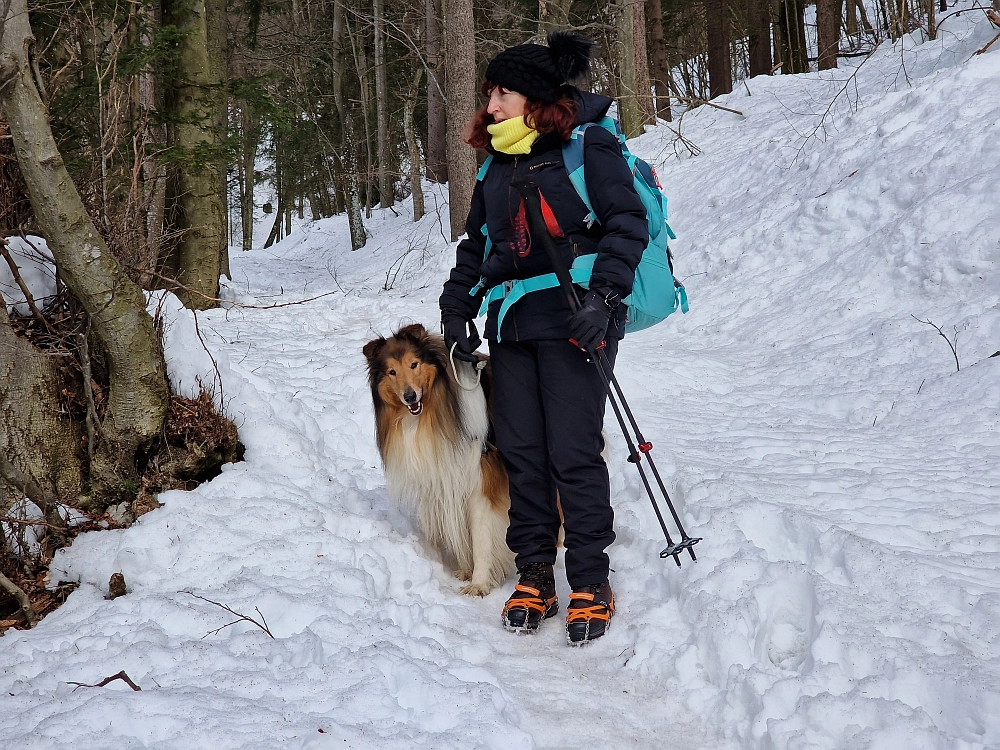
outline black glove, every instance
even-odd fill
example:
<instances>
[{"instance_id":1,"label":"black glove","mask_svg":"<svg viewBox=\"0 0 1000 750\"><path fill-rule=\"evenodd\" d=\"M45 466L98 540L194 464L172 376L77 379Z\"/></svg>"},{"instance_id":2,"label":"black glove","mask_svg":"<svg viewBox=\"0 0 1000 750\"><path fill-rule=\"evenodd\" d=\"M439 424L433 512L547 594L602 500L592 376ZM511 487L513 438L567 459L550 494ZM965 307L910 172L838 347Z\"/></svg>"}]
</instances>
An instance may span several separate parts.
<instances>
[{"instance_id":1,"label":"black glove","mask_svg":"<svg viewBox=\"0 0 1000 750\"><path fill-rule=\"evenodd\" d=\"M442 316L442 330L447 350L451 353L453 345L457 344L454 349L454 358L473 363L478 363L478 358L474 352L482 343L475 325L473 321L467 321L457 314L445 312Z\"/></svg>"},{"instance_id":2,"label":"black glove","mask_svg":"<svg viewBox=\"0 0 1000 750\"><path fill-rule=\"evenodd\" d=\"M571 336L580 348L590 352L594 351L601 343L605 337L607 331L611 310L607 301L614 296L592 289L586 295L581 306L570 318L569 325Z\"/></svg>"}]
</instances>

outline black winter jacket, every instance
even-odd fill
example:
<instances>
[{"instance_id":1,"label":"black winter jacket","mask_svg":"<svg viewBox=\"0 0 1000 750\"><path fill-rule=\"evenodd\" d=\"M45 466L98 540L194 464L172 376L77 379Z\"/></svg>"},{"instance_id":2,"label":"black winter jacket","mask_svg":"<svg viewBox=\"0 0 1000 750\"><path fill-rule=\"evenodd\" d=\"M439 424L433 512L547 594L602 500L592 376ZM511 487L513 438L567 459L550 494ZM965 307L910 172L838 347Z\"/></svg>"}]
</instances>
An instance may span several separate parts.
<instances>
[{"instance_id":1,"label":"black winter jacket","mask_svg":"<svg viewBox=\"0 0 1000 750\"><path fill-rule=\"evenodd\" d=\"M537 186L554 213L565 236L553 240L567 267L575 256L597 252L590 286L615 291L623 298L631 292L635 272L649 237L644 206L634 188L633 179L615 136L598 126L586 130L584 142L585 174L590 199L600 223L588 229L584 221L589 212L570 181L562 159L562 142L557 133L543 135L536 140L529 154L514 156L496 152L485 178L476 184L466 225L466 237L457 246L457 260L438 303L443 314L454 313L469 321L476 316L486 289L508 280L523 279L552 271L547 254L540 243L516 241L517 217L521 197L512 184L525 179ZM506 315L501 333L503 341L569 338L569 308L559 288L527 293ZM612 99L577 90L578 124L598 120L607 113ZM484 335L495 342L499 300L490 305ZM624 335L624 305L612 317L609 334ZM493 246L484 262L486 238L481 230L485 223ZM484 277L486 286L473 296L468 292Z\"/></svg>"}]
</instances>

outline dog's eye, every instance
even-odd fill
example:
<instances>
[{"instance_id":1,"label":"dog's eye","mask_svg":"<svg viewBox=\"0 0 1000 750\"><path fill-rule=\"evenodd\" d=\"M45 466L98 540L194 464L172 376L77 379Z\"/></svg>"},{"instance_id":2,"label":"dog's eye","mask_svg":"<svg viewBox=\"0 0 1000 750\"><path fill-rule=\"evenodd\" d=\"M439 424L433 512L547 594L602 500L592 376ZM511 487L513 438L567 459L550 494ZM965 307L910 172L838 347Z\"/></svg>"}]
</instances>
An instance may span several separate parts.
<instances>
[{"instance_id":1,"label":"dog's eye","mask_svg":"<svg viewBox=\"0 0 1000 750\"><path fill-rule=\"evenodd\" d=\"M395 369L390 369L387 373L391 376L395 376L396 374L396 373Z\"/></svg>"},{"instance_id":2,"label":"dog's eye","mask_svg":"<svg viewBox=\"0 0 1000 750\"><path fill-rule=\"evenodd\" d=\"M412 361L410 368L412 369L416 369L418 365L418 364L415 360L413 363Z\"/></svg>"}]
</instances>

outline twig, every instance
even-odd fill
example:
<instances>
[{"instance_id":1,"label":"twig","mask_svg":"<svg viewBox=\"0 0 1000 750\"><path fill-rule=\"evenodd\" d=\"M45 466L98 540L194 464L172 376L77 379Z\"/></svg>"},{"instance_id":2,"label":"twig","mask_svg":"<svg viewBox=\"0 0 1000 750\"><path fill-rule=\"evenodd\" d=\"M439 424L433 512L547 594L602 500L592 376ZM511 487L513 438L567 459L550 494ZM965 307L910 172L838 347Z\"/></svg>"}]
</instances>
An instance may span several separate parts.
<instances>
[{"instance_id":1,"label":"twig","mask_svg":"<svg viewBox=\"0 0 1000 750\"><path fill-rule=\"evenodd\" d=\"M27 526L37 526L60 530L60 531L64 530L64 526L62 525L53 524L49 522L36 519L17 518L8 516L0 516L0 523L17 524Z\"/></svg>"},{"instance_id":2,"label":"twig","mask_svg":"<svg viewBox=\"0 0 1000 750\"><path fill-rule=\"evenodd\" d=\"M911 315L916 320L921 323L928 325L934 328L939 334L948 344L954 357L956 364L956 372L960 371L960 365L959 358L957 354L957 342L958 332L955 328L954 343L944 334L942 328L929 320L923 320Z\"/></svg>"},{"instance_id":3,"label":"twig","mask_svg":"<svg viewBox=\"0 0 1000 750\"><path fill-rule=\"evenodd\" d=\"M2 573L0 573L0 587L16 598L30 628L35 626L39 619L31 604L30 600L24 591Z\"/></svg>"},{"instance_id":4,"label":"twig","mask_svg":"<svg viewBox=\"0 0 1000 750\"><path fill-rule=\"evenodd\" d=\"M141 691L141 689L123 670L117 674L107 678L96 684L86 684L78 682L68 682L68 684L77 686L74 690L83 687L92 688L103 687L115 680L121 680L135 691Z\"/></svg>"},{"instance_id":5,"label":"twig","mask_svg":"<svg viewBox=\"0 0 1000 750\"><path fill-rule=\"evenodd\" d=\"M165 290L173 292L177 288L200 297L211 302L224 303L234 308L267 310L305 304L337 293L337 291L332 291L320 294L310 298L291 302L260 306L261 305L249 305L207 295L184 285L176 280L153 271L142 271L169 283Z\"/></svg>"},{"instance_id":6,"label":"twig","mask_svg":"<svg viewBox=\"0 0 1000 750\"><path fill-rule=\"evenodd\" d=\"M87 404L87 411L85 420L88 442L88 457L92 461L94 457L95 443L95 423L97 419L97 415L93 392L92 370L89 352L88 337L90 330L90 321L89 316L85 333L77 334L78 347L80 356L84 388Z\"/></svg>"},{"instance_id":7,"label":"twig","mask_svg":"<svg viewBox=\"0 0 1000 750\"><path fill-rule=\"evenodd\" d=\"M34 298L19 272L19 268L16 264L11 255L8 247L9 243L6 238L0 238L0 254L5 260L33 315L43 326L49 333L53 333L51 327L36 305Z\"/></svg>"},{"instance_id":8,"label":"twig","mask_svg":"<svg viewBox=\"0 0 1000 750\"><path fill-rule=\"evenodd\" d=\"M986 45L975 52L973 56L978 55L985 53L996 41L1000 40L1000 33L999 33L991 39Z\"/></svg>"},{"instance_id":9,"label":"twig","mask_svg":"<svg viewBox=\"0 0 1000 750\"><path fill-rule=\"evenodd\" d=\"M196 594L186 590L182 592L221 608L238 618L238 619L207 633L203 638L213 635L230 626L237 624L242 621L246 621L251 623L261 629L270 637L274 639L273 635L270 631L262 614L259 609L255 605L255 609L260 617L260 622L250 617L236 611L225 605Z\"/></svg>"},{"instance_id":10,"label":"twig","mask_svg":"<svg viewBox=\"0 0 1000 750\"><path fill-rule=\"evenodd\" d=\"M219 388L219 398L220 410L224 409L225 402L224 397L223 383L220 371L216 360L212 353L205 342L200 332L198 321L197 311L192 310L196 334L204 350L207 354L212 362Z\"/></svg>"}]
</instances>

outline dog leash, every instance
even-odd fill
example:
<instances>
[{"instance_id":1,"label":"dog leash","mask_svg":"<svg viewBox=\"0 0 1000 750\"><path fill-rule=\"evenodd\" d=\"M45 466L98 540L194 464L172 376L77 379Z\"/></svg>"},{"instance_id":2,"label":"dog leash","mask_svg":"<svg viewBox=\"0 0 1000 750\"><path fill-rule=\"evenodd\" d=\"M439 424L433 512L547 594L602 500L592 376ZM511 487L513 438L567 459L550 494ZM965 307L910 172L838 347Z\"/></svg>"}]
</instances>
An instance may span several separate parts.
<instances>
[{"instance_id":1,"label":"dog leash","mask_svg":"<svg viewBox=\"0 0 1000 750\"><path fill-rule=\"evenodd\" d=\"M475 382L471 387L467 387L463 384L461 379L458 374L457 368L455 364L454 351L458 342L454 342L449 353L449 359L455 379L458 384L463 390L470 391L476 390L480 385L481 375L482 371L486 366L486 360L480 360L474 365L475 373Z\"/></svg>"}]
</instances>

